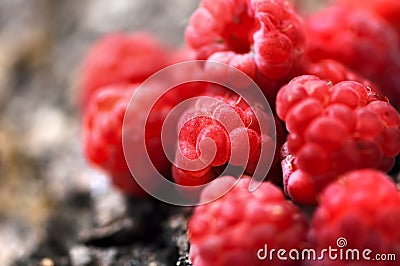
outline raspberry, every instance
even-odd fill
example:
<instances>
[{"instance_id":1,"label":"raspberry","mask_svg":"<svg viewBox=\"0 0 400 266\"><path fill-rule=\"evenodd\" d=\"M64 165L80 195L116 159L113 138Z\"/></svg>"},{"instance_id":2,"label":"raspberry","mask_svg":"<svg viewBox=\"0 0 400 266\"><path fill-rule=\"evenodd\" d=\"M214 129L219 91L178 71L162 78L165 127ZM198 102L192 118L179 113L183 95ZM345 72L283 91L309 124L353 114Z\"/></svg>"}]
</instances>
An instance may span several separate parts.
<instances>
[{"instance_id":1,"label":"raspberry","mask_svg":"<svg viewBox=\"0 0 400 266\"><path fill-rule=\"evenodd\" d=\"M311 228L309 234L309 240L317 250L321 250L330 246L334 248L343 248L343 253L348 249L357 249L360 253L360 260L351 262L352 265L399 265L394 261L384 261L379 264L375 259L375 254L398 254L400 250L400 230L398 230L398 222L400 219L400 194L395 185L390 178L382 172L370 169L365 169L351 172L345 175L340 179L327 187L321 195L320 201L320 205L317 209L312 220ZM326 255L323 265L342 265L344 261L334 260L329 260ZM361 256L364 249L369 249L373 252L367 255L373 260L367 261ZM339 239L346 240L344 243L339 243Z\"/></svg>"},{"instance_id":2,"label":"raspberry","mask_svg":"<svg viewBox=\"0 0 400 266\"><path fill-rule=\"evenodd\" d=\"M394 159L400 152L400 115L391 105L375 92L359 83L351 81L344 81L333 85L314 76L305 76L295 78L278 92L277 101L277 115L286 122L286 127L289 133L286 144L282 150L283 159L282 164L284 175L284 184L286 193L298 203L307 204L315 204L319 192L329 183L348 171L367 167L389 171L393 165Z\"/></svg>"},{"instance_id":3,"label":"raspberry","mask_svg":"<svg viewBox=\"0 0 400 266\"><path fill-rule=\"evenodd\" d=\"M308 37L306 53L309 58L314 62L324 59L328 59L332 58L340 62L378 85L396 108L400 108L400 79L398 74L400 71L400 41L397 35L389 25L372 13L357 9L350 9L345 7L333 6L312 15L307 19L306 24L307 37Z\"/></svg>"},{"instance_id":4,"label":"raspberry","mask_svg":"<svg viewBox=\"0 0 400 266\"><path fill-rule=\"evenodd\" d=\"M389 64L394 62L393 56L398 61L399 55L397 48L398 40L396 36L389 26L377 17L369 13L357 10L334 6L325 9L308 17L306 24L307 35L309 39L307 43L307 54L313 61L332 58L344 63L367 77L372 75L380 75L383 69L387 68Z\"/></svg>"},{"instance_id":5,"label":"raspberry","mask_svg":"<svg viewBox=\"0 0 400 266\"><path fill-rule=\"evenodd\" d=\"M91 163L110 173L114 184L125 193L142 196L144 192L129 174L129 170L126 164L122 147L122 124L127 106L136 84L129 87L118 87L116 86L101 90L92 97L86 110L83 121L83 130L82 135L83 147L85 155Z\"/></svg>"},{"instance_id":6,"label":"raspberry","mask_svg":"<svg viewBox=\"0 0 400 266\"><path fill-rule=\"evenodd\" d=\"M186 110L182 115L178 124L178 148L176 154L173 175L174 179L178 184L190 186L204 184L217 177L219 171L229 164L243 168L247 174L253 174L259 161L265 162L274 157L274 148L275 142L271 124L275 122L259 107L251 107L240 97L226 90L218 92L207 93ZM261 147L266 147L267 154L261 159ZM261 132L259 117L267 127ZM272 165L277 166L278 160L278 155ZM277 174L273 170L270 175Z\"/></svg>"},{"instance_id":7,"label":"raspberry","mask_svg":"<svg viewBox=\"0 0 400 266\"><path fill-rule=\"evenodd\" d=\"M276 258L263 260L257 258L258 251L267 245L268 250L281 248L288 250L295 248L299 250L306 247L307 221L305 217L295 205L286 200L281 190L269 182L265 182L255 191L251 193L248 190L250 178L244 176L226 195L206 205L197 206L189 223L188 232L191 245L190 250L190 258L194 265L214 266L229 265L295 265L299 262L291 261L281 261ZM228 175L218 179L206 187L201 194L201 200L206 201L220 191L224 191L238 181Z\"/></svg>"},{"instance_id":8,"label":"raspberry","mask_svg":"<svg viewBox=\"0 0 400 266\"><path fill-rule=\"evenodd\" d=\"M191 17L190 24L186 30L186 41L197 53L197 58L225 63L237 68L256 80L265 92L270 98L272 103L276 94L275 81L290 77L296 62L303 53L304 37L302 21L288 1L284 0L236 0L232 1L220 0L202 0L198 8Z\"/></svg>"},{"instance_id":9,"label":"raspberry","mask_svg":"<svg viewBox=\"0 0 400 266\"><path fill-rule=\"evenodd\" d=\"M125 159L122 143L122 127L127 106L133 93L140 84L136 84L128 86L112 86L107 88L103 88L93 95L85 112L83 123L83 144L85 155L91 163L107 172L111 175L114 185L126 193L136 196L143 196L145 194L132 177ZM148 118L145 129L145 137L148 154L156 169L165 176L170 176L170 163L164 154L161 144L161 129L166 113L173 107L170 99L166 98L155 105ZM141 135L144 129L134 127L144 118L143 105L152 98L152 94L158 92L153 88L146 88L146 92L139 95L141 101L137 101L135 105L130 107L130 112L134 112L135 116L131 116L124 125L136 136L137 141L142 141ZM137 151L132 151L137 153L135 164L139 167L145 164L141 161L147 156ZM141 169L146 173L146 178L153 183L153 171L150 169ZM135 140L135 136L131 136Z\"/></svg>"},{"instance_id":10,"label":"raspberry","mask_svg":"<svg viewBox=\"0 0 400 266\"><path fill-rule=\"evenodd\" d=\"M80 104L83 109L88 103L89 99L94 92L100 88L109 85L119 84L124 85L141 82L157 71L167 66L168 62L167 48L148 32L137 32L132 34L120 33L115 33L107 35L95 43L90 49L84 61L81 72L80 97Z\"/></svg>"},{"instance_id":11,"label":"raspberry","mask_svg":"<svg viewBox=\"0 0 400 266\"><path fill-rule=\"evenodd\" d=\"M337 3L343 5L348 6L354 8L358 8L366 10L373 13L377 15L383 19L391 25L397 32L400 37L400 22L399 18L400 14L400 2L397 0L356 0L358 1L350 0L336 0Z\"/></svg>"}]
</instances>

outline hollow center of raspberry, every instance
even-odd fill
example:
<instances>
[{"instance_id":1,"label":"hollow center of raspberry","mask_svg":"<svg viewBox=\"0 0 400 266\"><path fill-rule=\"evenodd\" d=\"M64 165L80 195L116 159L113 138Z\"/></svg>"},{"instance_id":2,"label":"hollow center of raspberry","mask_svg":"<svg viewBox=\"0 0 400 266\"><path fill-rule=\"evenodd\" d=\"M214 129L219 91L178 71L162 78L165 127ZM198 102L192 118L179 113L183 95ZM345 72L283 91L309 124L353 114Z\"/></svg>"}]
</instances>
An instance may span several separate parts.
<instances>
[{"instance_id":1,"label":"hollow center of raspberry","mask_svg":"<svg viewBox=\"0 0 400 266\"><path fill-rule=\"evenodd\" d=\"M223 40L221 41L225 42L228 48L236 53L241 54L249 53L254 42L253 37L254 32L258 30L259 27L257 21L253 17L248 15L247 10L235 15L232 18L231 22L226 25L222 35Z\"/></svg>"}]
</instances>

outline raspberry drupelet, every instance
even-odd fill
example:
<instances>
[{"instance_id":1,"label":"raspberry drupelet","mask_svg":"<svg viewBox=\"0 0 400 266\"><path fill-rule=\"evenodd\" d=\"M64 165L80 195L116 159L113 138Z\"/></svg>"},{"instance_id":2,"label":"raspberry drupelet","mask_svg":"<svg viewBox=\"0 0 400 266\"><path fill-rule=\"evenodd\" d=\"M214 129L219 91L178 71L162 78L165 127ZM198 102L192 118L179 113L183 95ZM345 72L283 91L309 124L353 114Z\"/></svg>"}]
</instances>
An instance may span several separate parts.
<instances>
[{"instance_id":1,"label":"raspberry drupelet","mask_svg":"<svg viewBox=\"0 0 400 266\"><path fill-rule=\"evenodd\" d=\"M216 200L204 205L197 206L189 223L188 230L189 239L191 244L190 251L190 258L194 266L217 266L270 265L300 265L299 261L290 260L286 261L279 260L275 257L270 259L268 254L261 253L258 251L268 245L268 250L281 248L286 250L295 249L301 250L307 247L306 238L308 226L307 220L298 207L286 199L280 189L269 182L263 182L255 192L249 192L250 177L243 176L239 182L228 193ZM232 186L237 180L229 176L224 176L216 180L205 188L200 197L204 202ZM266 255L266 260L261 258ZM260 259L256 254L259 253Z\"/></svg>"},{"instance_id":2,"label":"raspberry drupelet","mask_svg":"<svg viewBox=\"0 0 400 266\"><path fill-rule=\"evenodd\" d=\"M186 30L186 41L197 53L197 58L200 59L221 62L237 68L248 75L256 81L271 102L273 102L278 88L277 81L290 79L294 68L297 61L303 53L304 35L302 21L288 1L284 0L202 0L198 8L191 17L190 23Z\"/></svg>"},{"instance_id":3,"label":"raspberry drupelet","mask_svg":"<svg viewBox=\"0 0 400 266\"><path fill-rule=\"evenodd\" d=\"M400 254L400 233L398 222L400 218L400 193L391 178L382 172L370 169L365 169L351 172L346 174L337 181L328 186L321 195L320 204L313 217L308 239L317 252L330 246L334 248L343 248L344 252L350 249L357 249L359 253L359 259L354 258L350 265L394 265L398 265L395 260L384 260L380 262L375 259L377 254ZM343 261L337 260L329 260L327 255L324 261L315 262L315 265L343 265ZM366 260L362 252L366 249L372 250L368 255L371 260Z\"/></svg>"},{"instance_id":4,"label":"raspberry drupelet","mask_svg":"<svg viewBox=\"0 0 400 266\"><path fill-rule=\"evenodd\" d=\"M395 157L400 153L400 114L388 103L386 99L362 84L352 81L344 81L333 85L314 76L301 76L294 79L280 90L277 97L277 115L286 122L286 127L289 133L286 143L282 151L283 155L284 186L287 194L300 204L315 204L318 193L329 183L345 172L366 167L388 171L393 167Z\"/></svg>"}]
</instances>

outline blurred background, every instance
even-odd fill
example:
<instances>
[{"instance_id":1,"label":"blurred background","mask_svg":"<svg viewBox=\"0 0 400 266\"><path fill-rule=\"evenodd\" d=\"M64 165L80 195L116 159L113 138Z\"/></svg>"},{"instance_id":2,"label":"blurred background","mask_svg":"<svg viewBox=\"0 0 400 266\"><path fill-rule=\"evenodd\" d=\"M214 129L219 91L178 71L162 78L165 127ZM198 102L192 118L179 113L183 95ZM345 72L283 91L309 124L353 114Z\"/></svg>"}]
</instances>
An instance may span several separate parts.
<instances>
[{"instance_id":1,"label":"blurred background","mask_svg":"<svg viewBox=\"0 0 400 266\"><path fill-rule=\"evenodd\" d=\"M153 210L163 204L152 201L129 201L110 187L106 177L87 165L82 155L80 144L80 118L75 104L79 67L85 53L95 40L107 33L117 31L150 30L170 46L180 46L183 41L183 33L190 15L197 6L197 0L9 0L0 0L0 265L170 265L186 252L187 244L185 226L189 210L176 209L170 206L162 206L155 216ZM312 7L319 1L301 1ZM150 237L143 232L154 232Z\"/></svg>"},{"instance_id":2,"label":"blurred background","mask_svg":"<svg viewBox=\"0 0 400 266\"><path fill-rule=\"evenodd\" d=\"M108 32L123 31L150 30L171 46L179 46L183 41L183 33L190 14L198 4L198 0L67 0L0 0L0 265L70 265L97 265L89 251L78 245L91 237L83 236L86 228L100 227L116 217L123 217L126 210L126 203L121 195L108 186L106 177L87 166L82 154L80 144L80 117L75 105L78 73L83 56L93 42ZM117 252L106 250L110 261L116 260Z\"/></svg>"}]
</instances>

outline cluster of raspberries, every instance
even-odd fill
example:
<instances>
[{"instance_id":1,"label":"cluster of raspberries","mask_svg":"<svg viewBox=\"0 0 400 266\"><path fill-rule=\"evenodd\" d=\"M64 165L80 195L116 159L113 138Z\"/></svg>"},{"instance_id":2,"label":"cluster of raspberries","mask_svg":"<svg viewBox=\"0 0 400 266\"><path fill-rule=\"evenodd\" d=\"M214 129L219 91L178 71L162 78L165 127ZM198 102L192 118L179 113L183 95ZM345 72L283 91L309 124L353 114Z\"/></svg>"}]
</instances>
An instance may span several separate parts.
<instances>
[{"instance_id":1,"label":"cluster of raspberries","mask_svg":"<svg viewBox=\"0 0 400 266\"><path fill-rule=\"evenodd\" d=\"M314 13L302 16L301 6L294 7L289 0L201 0L199 8L194 11L185 32L186 45L179 49L172 49L147 32L109 34L100 40L90 49L82 65L79 92L79 107L83 116L82 139L84 154L90 163L108 174L116 188L133 197L149 196L133 177L124 156L123 131L138 146L144 140L147 151L132 151L135 165L154 188L159 189L152 169L147 169L144 162L148 155L157 172L176 184L188 187L208 184L201 193L199 202L210 202L196 207L188 226L190 245L190 259L194 266L249 265L345 265L395 265L400 258L400 192L395 180L387 173L396 174L399 162L400 142L400 0L336 0ZM225 64L246 74L260 89L272 108L272 112L262 104L262 100L249 102L236 92L217 84L198 81L177 85L152 104L154 96L163 91L162 80L150 86L144 82L158 71L171 65L197 59L205 75L225 77L215 62ZM182 102L193 97L176 121L177 134L162 137L162 130L169 113ZM250 185L260 166L270 165L270 171L256 190L252 192ZM197 76L191 68L168 78L168 82ZM335 248L340 259L332 259L324 249ZM166 155L166 149L176 151L172 158ZM154 104L148 116L144 107ZM128 106L133 117L125 119ZM225 172L229 167L241 170L230 172ZM134 94L136 100L133 105L129 103ZM145 128L137 128L145 120ZM239 85L246 90L247 82ZM215 200L215 195L224 195Z\"/></svg>"}]
</instances>

